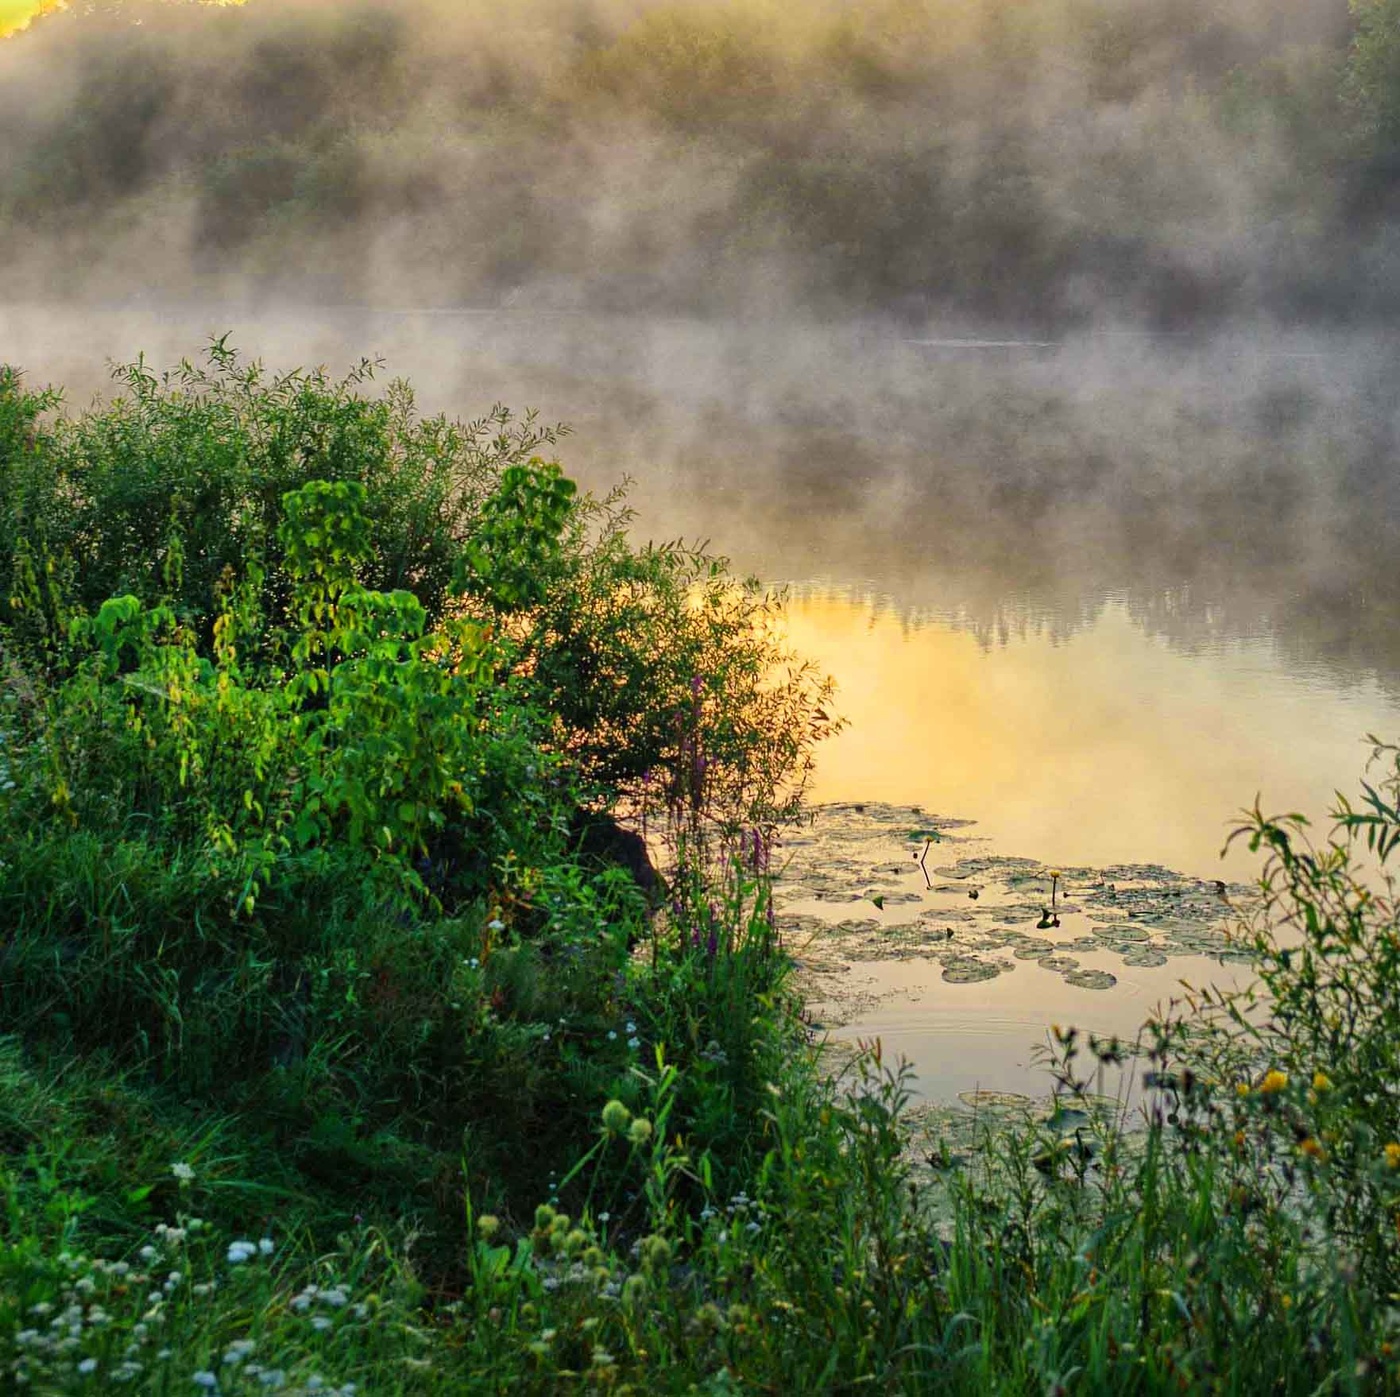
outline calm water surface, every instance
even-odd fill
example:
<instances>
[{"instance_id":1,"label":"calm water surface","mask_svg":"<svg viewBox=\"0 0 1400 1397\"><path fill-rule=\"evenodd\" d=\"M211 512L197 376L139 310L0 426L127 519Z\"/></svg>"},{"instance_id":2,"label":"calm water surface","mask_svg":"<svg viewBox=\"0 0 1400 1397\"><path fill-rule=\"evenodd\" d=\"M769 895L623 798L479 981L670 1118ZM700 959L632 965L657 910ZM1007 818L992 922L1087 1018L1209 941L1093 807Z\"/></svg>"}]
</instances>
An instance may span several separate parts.
<instances>
[{"instance_id":1,"label":"calm water surface","mask_svg":"<svg viewBox=\"0 0 1400 1397\"><path fill-rule=\"evenodd\" d=\"M1340 783L1349 785L1369 752L1362 735L1400 732L1396 693L1381 680L1288 659L1269 638L1220 638L1185 651L1143 631L1120 602L1109 600L1092 623L1068 637L1038 625L989 640L948 617L903 618L892 605L843 591L797 591L789 611L791 643L839 678L839 707L850 726L822 749L812 796L819 801L879 800L973 818L999 850L1058 864L1160 863L1203 878L1249 878L1256 861L1240 843L1222 864L1221 849L1238 812L1258 795L1267 809L1323 812Z\"/></svg>"}]
</instances>

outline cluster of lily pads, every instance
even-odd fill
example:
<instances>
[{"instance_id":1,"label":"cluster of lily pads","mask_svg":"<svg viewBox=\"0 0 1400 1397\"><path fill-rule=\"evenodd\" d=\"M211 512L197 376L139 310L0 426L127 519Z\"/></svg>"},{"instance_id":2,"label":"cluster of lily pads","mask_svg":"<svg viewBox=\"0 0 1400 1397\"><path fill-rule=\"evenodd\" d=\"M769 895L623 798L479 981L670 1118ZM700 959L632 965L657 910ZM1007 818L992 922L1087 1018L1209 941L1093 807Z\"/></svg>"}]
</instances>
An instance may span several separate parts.
<instances>
[{"instance_id":1,"label":"cluster of lily pads","mask_svg":"<svg viewBox=\"0 0 1400 1397\"><path fill-rule=\"evenodd\" d=\"M1246 887L1188 877L1156 864L1053 869L1035 860L969 849L961 858L935 862L929 854L974 843L963 831L969 822L930 817L918 808L871 803L828 805L816 810L810 826L786 837L777 901L787 944L807 952L815 964L920 958L937 962L948 983L974 984L1011 972L1020 961L1057 974L1076 989L1106 990L1118 983L1114 972L1080 958L1113 955L1128 969L1158 968L1177 956L1209 956L1225 962L1248 963L1248 953L1230 940L1230 928L1250 893Z\"/></svg>"}]
</instances>

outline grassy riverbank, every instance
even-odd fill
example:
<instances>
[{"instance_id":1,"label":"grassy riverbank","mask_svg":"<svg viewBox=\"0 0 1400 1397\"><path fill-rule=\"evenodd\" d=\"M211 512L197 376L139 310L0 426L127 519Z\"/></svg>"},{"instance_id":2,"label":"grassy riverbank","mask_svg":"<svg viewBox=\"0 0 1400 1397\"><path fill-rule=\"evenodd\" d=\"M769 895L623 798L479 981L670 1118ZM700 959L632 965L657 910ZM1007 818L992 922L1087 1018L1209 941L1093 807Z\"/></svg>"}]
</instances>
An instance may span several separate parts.
<instances>
[{"instance_id":1,"label":"grassy riverbank","mask_svg":"<svg viewBox=\"0 0 1400 1397\"><path fill-rule=\"evenodd\" d=\"M773 829L795 811L812 747L830 727L827 688L775 640L776 602L701 552L631 544L621 500L588 500L547 460L557 434L499 411L476 425L419 418L406 387L375 395L367 375L266 377L221 346L165 378L127 365L114 403L73 417L11 375L0 376L0 1139L0 1370L32 1391L967 1391L1367 1391L1395 1382L1400 1194L1395 905L1355 874L1358 841L1389 853L1399 830L1395 758L1318 854L1297 824L1258 817L1249 830L1270 862L1255 946L1269 1010L1215 1001L1156 1035L1157 1112L1130 1130L1090 1094L1095 1066L1117 1046L1058 1035L1055 1112L988 1139L982 1161L909 1157L902 1079L872 1052L832 1078L808 1034L772 918L767 850ZM619 814L666 847L665 884L655 886Z\"/></svg>"}]
</instances>

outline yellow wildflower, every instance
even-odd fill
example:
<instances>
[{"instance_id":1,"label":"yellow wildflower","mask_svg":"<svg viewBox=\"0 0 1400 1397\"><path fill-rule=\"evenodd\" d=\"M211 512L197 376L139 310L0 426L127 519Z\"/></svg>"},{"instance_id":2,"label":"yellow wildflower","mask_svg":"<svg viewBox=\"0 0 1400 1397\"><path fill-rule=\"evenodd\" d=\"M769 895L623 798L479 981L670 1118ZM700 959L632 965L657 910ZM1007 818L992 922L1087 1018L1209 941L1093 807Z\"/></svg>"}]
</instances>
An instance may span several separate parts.
<instances>
[{"instance_id":1,"label":"yellow wildflower","mask_svg":"<svg viewBox=\"0 0 1400 1397\"><path fill-rule=\"evenodd\" d=\"M1250 1092L1250 1087L1246 1082L1241 1082L1236 1084L1236 1092L1239 1097L1247 1097Z\"/></svg>"},{"instance_id":2,"label":"yellow wildflower","mask_svg":"<svg viewBox=\"0 0 1400 1397\"><path fill-rule=\"evenodd\" d=\"M1308 1137L1301 1142L1298 1147L1300 1153L1310 1158L1321 1161L1326 1159L1326 1152L1322 1145L1314 1138Z\"/></svg>"},{"instance_id":3,"label":"yellow wildflower","mask_svg":"<svg viewBox=\"0 0 1400 1397\"><path fill-rule=\"evenodd\" d=\"M1390 1142L1384 1146L1384 1153L1388 1166L1393 1169L1400 1168L1400 1143Z\"/></svg>"},{"instance_id":4,"label":"yellow wildflower","mask_svg":"<svg viewBox=\"0 0 1400 1397\"><path fill-rule=\"evenodd\" d=\"M1259 1089L1264 1094L1275 1094L1285 1089L1288 1084L1288 1078L1285 1073L1277 1069L1272 1069L1265 1075Z\"/></svg>"}]
</instances>

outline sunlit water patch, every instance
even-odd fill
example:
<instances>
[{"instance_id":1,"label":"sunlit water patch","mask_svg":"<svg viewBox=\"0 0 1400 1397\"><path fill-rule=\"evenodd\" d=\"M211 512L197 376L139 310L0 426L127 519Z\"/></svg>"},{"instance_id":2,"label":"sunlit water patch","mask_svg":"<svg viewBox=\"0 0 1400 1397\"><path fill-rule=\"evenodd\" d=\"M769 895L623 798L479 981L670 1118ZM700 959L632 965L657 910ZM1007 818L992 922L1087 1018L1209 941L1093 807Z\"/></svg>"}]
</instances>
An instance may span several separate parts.
<instances>
[{"instance_id":1,"label":"sunlit water patch","mask_svg":"<svg viewBox=\"0 0 1400 1397\"><path fill-rule=\"evenodd\" d=\"M1390 734L1400 728L1400 702L1379 680L1284 658L1268 636L1223 636L1186 648L1172 646L1141 628L1121 605L1110 603L1070 632L1051 618L990 634L947 616L914 621L859 595L797 592L790 606L791 643L835 677L847 730L822 747L813 795L816 802L880 800L971 818L998 851L1057 864L1159 863L1203 879L1252 877L1256 862L1238 845L1222 866L1220 853L1231 825L1258 794L1266 810L1325 813L1338 786L1350 785L1366 758L1365 733Z\"/></svg>"}]
</instances>

